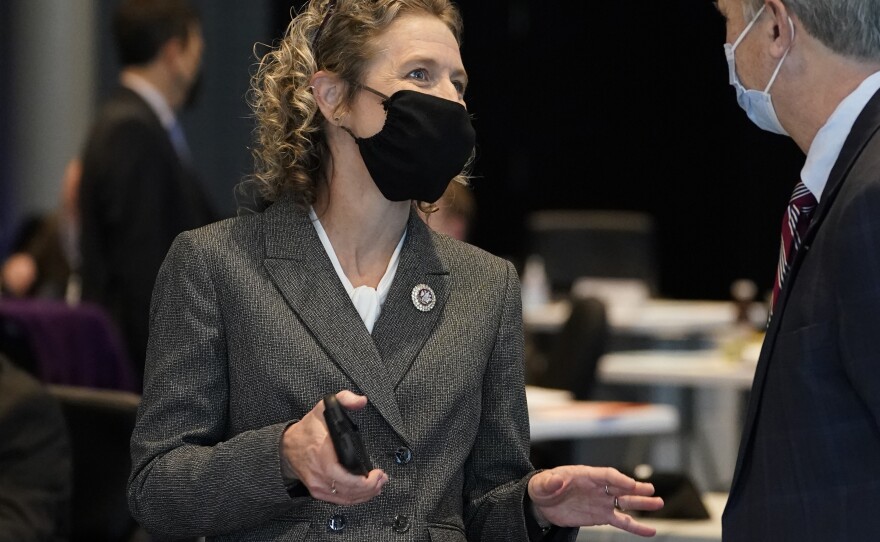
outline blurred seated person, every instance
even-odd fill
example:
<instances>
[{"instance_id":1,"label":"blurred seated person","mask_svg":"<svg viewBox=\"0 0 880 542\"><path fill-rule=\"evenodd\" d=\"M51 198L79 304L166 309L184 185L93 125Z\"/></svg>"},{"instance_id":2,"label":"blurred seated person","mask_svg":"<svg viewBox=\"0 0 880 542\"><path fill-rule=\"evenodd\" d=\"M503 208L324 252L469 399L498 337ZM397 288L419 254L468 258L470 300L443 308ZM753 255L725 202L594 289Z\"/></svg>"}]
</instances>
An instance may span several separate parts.
<instances>
[{"instance_id":1,"label":"blurred seated person","mask_svg":"<svg viewBox=\"0 0 880 542\"><path fill-rule=\"evenodd\" d=\"M69 502L72 484L71 453L67 431L60 405L36 379L0 354L0 542L66 541L69 528Z\"/></svg>"},{"instance_id":2,"label":"blurred seated person","mask_svg":"<svg viewBox=\"0 0 880 542\"><path fill-rule=\"evenodd\" d=\"M30 217L21 227L11 253L3 262L0 268L0 291L4 296L18 298L34 297L56 299L66 299L73 304L79 300L78 273L79 261L77 243L79 220L77 197L81 175L81 163L77 157L67 163L62 181L60 205L56 210L44 216Z\"/></svg>"},{"instance_id":3,"label":"blurred seated person","mask_svg":"<svg viewBox=\"0 0 880 542\"><path fill-rule=\"evenodd\" d=\"M420 212L420 215L432 230L448 235L453 238L464 241L468 240L472 222L475 215L476 205L470 186L453 180L449 184L442 197L435 204L434 212Z\"/></svg>"}]
</instances>

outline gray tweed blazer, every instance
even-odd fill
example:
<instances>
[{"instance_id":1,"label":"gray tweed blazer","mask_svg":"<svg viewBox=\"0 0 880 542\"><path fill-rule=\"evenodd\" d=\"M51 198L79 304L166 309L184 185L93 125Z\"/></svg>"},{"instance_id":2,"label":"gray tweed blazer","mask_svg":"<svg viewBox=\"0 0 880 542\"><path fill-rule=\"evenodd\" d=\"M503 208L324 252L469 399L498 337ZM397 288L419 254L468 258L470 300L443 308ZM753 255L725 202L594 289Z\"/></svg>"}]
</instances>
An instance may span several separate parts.
<instances>
[{"instance_id":1,"label":"gray tweed blazer","mask_svg":"<svg viewBox=\"0 0 880 542\"><path fill-rule=\"evenodd\" d=\"M129 485L129 503L134 516L152 532L175 536L207 536L209 540L500 541L528 539L523 500L532 467L529 461L529 430L523 371L523 344L519 280L511 263L432 231L412 212L395 280L372 334L368 333L335 272L306 213L285 199L261 213L234 218L181 234L170 249L155 285L143 399L132 441L133 469ZM353 415L375 466L384 469L391 478L381 495L365 504L343 507L286 492L279 470L279 441L284 428L308 412L327 393L342 389L368 395L369 406ZM429 285L436 294L436 306L427 313L416 309L410 293L419 283ZM412 455L408 464L396 461L395 452L406 447ZM577 531L565 530L564 538L572 539ZM328 528L332 518L342 530Z\"/></svg>"}]
</instances>

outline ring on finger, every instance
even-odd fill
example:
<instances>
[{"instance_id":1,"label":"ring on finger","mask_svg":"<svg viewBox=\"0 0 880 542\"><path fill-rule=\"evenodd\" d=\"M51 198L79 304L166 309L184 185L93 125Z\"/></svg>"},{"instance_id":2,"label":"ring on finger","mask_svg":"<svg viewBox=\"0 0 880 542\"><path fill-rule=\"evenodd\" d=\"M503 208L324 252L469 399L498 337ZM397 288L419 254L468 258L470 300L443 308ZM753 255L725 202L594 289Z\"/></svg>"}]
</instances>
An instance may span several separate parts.
<instances>
[{"instance_id":1,"label":"ring on finger","mask_svg":"<svg viewBox=\"0 0 880 542\"><path fill-rule=\"evenodd\" d=\"M331 491L330 489L331 494L337 494L336 482L337 481L333 480L331 482Z\"/></svg>"},{"instance_id":2,"label":"ring on finger","mask_svg":"<svg viewBox=\"0 0 880 542\"><path fill-rule=\"evenodd\" d=\"M615 509L622 511L624 511L624 508L620 505L618 496L615 496L614 498L613 505Z\"/></svg>"},{"instance_id":3,"label":"ring on finger","mask_svg":"<svg viewBox=\"0 0 880 542\"><path fill-rule=\"evenodd\" d=\"M611 495L609 491L609 488L607 484L604 487L604 493L609 496Z\"/></svg>"}]
</instances>

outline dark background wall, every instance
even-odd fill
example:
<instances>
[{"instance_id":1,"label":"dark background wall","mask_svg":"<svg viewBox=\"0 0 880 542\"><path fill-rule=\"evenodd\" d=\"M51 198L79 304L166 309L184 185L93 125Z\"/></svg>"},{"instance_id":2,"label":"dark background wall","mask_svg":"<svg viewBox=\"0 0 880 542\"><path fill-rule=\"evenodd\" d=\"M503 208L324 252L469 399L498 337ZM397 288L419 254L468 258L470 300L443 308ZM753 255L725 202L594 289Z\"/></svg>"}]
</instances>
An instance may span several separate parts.
<instances>
[{"instance_id":1,"label":"dark background wall","mask_svg":"<svg viewBox=\"0 0 880 542\"><path fill-rule=\"evenodd\" d=\"M11 167L11 142L10 131L6 129L0 129L0 255L5 254L8 246L12 241L13 232L15 225L12 216L13 187ZM10 60L11 43L10 36L8 32L0 32L0 74L5 74L0 77L0 126L9 126L11 122L10 106L11 102L11 77L4 76L13 72ZM6 29L4 22L10 19L11 5L6 2L0 2L0 29Z\"/></svg>"},{"instance_id":2,"label":"dark background wall","mask_svg":"<svg viewBox=\"0 0 880 542\"><path fill-rule=\"evenodd\" d=\"M480 148L475 189L480 208L474 242L492 251L521 259L524 254L524 215L539 208L633 209L652 213L658 223L661 293L676 298L728 298L730 281L742 277L753 279L763 292L771 287L778 250L778 234L783 208L803 164L803 155L790 139L758 130L738 107L728 80L723 48L725 33L723 21L709 0L671 0L664 2L572 2L527 0L463 2L465 21L464 59L471 79L467 106L475 114Z\"/></svg>"}]
</instances>

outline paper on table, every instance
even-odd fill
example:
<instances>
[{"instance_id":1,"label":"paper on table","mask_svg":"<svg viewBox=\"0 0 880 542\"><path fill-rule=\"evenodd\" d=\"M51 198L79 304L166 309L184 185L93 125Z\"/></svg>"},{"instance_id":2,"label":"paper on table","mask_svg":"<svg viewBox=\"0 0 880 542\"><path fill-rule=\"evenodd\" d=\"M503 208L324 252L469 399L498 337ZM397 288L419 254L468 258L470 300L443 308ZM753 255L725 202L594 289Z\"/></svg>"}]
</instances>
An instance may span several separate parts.
<instances>
[{"instance_id":1,"label":"paper on table","mask_svg":"<svg viewBox=\"0 0 880 542\"><path fill-rule=\"evenodd\" d=\"M548 406L567 404L574 399L573 393L567 390L548 388L533 386L526 386L526 392L528 405L529 409Z\"/></svg>"},{"instance_id":2,"label":"paper on table","mask_svg":"<svg viewBox=\"0 0 880 542\"><path fill-rule=\"evenodd\" d=\"M637 411L652 408L653 405L646 403L615 401L579 401L574 403L551 405L553 404L544 405L540 407L542 414L549 415L558 420L565 419L575 419L582 420L586 418L603 419L617 417L629 414L633 414Z\"/></svg>"}]
</instances>

